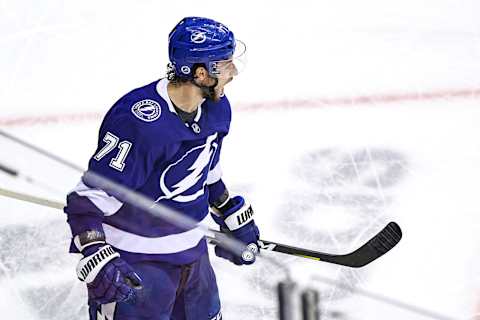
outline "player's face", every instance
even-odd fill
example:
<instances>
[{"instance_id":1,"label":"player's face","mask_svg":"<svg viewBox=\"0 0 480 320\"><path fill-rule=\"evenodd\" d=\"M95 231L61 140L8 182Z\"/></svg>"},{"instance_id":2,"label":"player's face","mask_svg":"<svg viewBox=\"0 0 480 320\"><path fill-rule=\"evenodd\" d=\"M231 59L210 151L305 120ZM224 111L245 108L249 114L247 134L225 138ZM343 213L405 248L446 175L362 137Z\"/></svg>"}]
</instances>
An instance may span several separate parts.
<instances>
[{"instance_id":1,"label":"player's face","mask_svg":"<svg viewBox=\"0 0 480 320\"><path fill-rule=\"evenodd\" d=\"M214 90L207 90L202 92L204 98L211 99L218 102L223 95L224 91L224 86L233 80L234 77L238 74L238 70L234 59L228 59L215 62L215 70L214 74L209 74L207 70L202 67L198 69L197 68L195 81L198 85L211 88Z\"/></svg>"},{"instance_id":2,"label":"player's face","mask_svg":"<svg viewBox=\"0 0 480 320\"><path fill-rule=\"evenodd\" d=\"M233 60L225 60L217 62L217 69L219 73L217 77L219 81L219 85L218 86L222 85L222 87L228 83L232 81L235 76L238 75L238 70Z\"/></svg>"},{"instance_id":3,"label":"player's face","mask_svg":"<svg viewBox=\"0 0 480 320\"><path fill-rule=\"evenodd\" d=\"M218 74L216 76L218 82L215 88L215 95L213 98L218 101L223 94L225 85L232 81L234 77L239 73L234 62L230 59L231 60L225 60L217 62L217 70Z\"/></svg>"},{"instance_id":4,"label":"player's face","mask_svg":"<svg viewBox=\"0 0 480 320\"><path fill-rule=\"evenodd\" d=\"M215 85L214 92L212 93L206 94L205 98L209 98L218 101L223 94L224 90L224 86L230 82L245 68L246 64L246 47L245 43L237 39L236 42L236 47L235 51L232 56L225 60L215 61L215 70L214 74L208 74L206 81L202 85L211 86Z\"/></svg>"}]
</instances>

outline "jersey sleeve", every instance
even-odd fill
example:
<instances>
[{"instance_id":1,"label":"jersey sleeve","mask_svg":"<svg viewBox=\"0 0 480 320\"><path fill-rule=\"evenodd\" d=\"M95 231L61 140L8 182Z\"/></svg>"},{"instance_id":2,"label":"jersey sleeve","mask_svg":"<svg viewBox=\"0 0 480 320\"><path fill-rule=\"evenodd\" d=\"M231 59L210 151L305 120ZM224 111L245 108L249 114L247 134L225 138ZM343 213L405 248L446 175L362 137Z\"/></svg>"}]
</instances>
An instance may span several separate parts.
<instances>
[{"instance_id":1,"label":"jersey sleeve","mask_svg":"<svg viewBox=\"0 0 480 320\"><path fill-rule=\"evenodd\" d=\"M216 205L218 201L222 202L229 196L227 187L226 186L222 179L222 171L220 161L221 150L224 139L229 131L231 119L231 108L230 103L227 97L224 95L221 99L221 103L218 114L218 122L222 124L220 126L222 134L219 136L218 147L213 159L207 178L207 187L209 192L209 196L208 200L210 205Z\"/></svg>"},{"instance_id":2,"label":"jersey sleeve","mask_svg":"<svg viewBox=\"0 0 480 320\"><path fill-rule=\"evenodd\" d=\"M219 139L218 146L211 164L209 172L207 178L207 187L209 191L209 202L212 206L219 199L227 193L228 194L227 188L222 179L222 171L220 163L220 154L224 136Z\"/></svg>"},{"instance_id":3,"label":"jersey sleeve","mask_svg":"<svg viewBox=\"0 0 480 320\"><path fill-rule=\"evenodd\" d=\"M124 116L111 119L107 115L100 129L97 149L89 162L88 170L83 176L81 181L73 191L67 196L67 205L64 210L68 217L68 221L73 236L88 230L97 230L103 232L102 223L104 216L116 213L123 206L122 195L118 190L119 189L111 186L119 185L135 191L145 184L157 160L162 157L162 148L160 143L155 143L148 128L142 128L132 117ZM76 252L72 247L71 251ZM108 180L108 184L103 183Z\"/></svg>"}]
</instances>

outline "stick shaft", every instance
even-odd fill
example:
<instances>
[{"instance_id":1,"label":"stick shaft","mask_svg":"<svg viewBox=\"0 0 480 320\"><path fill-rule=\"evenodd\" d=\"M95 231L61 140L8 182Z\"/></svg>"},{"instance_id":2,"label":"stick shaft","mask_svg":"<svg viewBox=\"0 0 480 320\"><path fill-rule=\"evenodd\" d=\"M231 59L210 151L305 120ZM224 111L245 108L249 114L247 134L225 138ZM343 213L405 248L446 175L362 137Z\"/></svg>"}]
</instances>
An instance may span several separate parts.
<instances>
[{"instance_id":1,"label":"stick shaft","mask_svg":"<svg viewBox=\"0 0 480 320\"><path fill-rule=\"evenodd\" d=\"M385 230L383 230L363 246L357 250L347 255L335 255L282 244L276 242L265 240L258 240L258 244L261 249L265 251L272 251L314 260L352 267L361 267L375 260L386 252L376 253L366 252L370 255L367 257L361 256L367 253L360 252L361 250L380 235ZM63 203L31 195L0 188L0 195L11 198L51 208L63 210L65 204ZM212 235L204 235L209 242L209 243L216 244L220 241L225 241L225 235L215 230L208 229L208 232ZM387 251L391 249L400 240L398 239ZM359 264L358 260L362 260Z\"/></svg>"},{"instance_id":2,"label":"stick shaft","mask_svg":"<svg viewBox=\"0 0 480 320\"><path fill-rule=\"evenodd\" d=\"M72 169L77 171L82 172L85 170L79 166L56 155L45 150L25 141L14 136L2 130L0 130L0 136L4 136L6 138L32 150L33 150L38 153L43 155L48 158L50 158Z\"/></svg>"},{"instance_id":3,"label":"stick shaft","mask_svg":"<svg viewBox=\"0 0 480 320\"><path fill-rule=\"evenodd\" d=\"M0 195L10 198L39 205L46 207L63 210L64 206L65 206L63 203L31 195L1 188L0 189Z\"/></svg>"}]
</instances>

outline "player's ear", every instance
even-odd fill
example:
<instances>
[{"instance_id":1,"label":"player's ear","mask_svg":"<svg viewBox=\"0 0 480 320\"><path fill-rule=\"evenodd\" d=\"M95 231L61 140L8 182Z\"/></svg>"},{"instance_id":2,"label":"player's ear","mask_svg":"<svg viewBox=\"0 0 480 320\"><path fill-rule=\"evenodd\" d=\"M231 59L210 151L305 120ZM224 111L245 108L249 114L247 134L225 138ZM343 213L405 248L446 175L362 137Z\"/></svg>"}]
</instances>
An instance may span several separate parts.
<instances>
[{"instance_id":1,"label":"player's ear","mask_svg":"<svg viewBox=\"0 0 480 320\"><path fill-rule=\"evenodd\" d=\"M194 74L194 78L198 79L200 81L204 81L208 76L208 72L204 66L199 66L195 69Z\"/></svg>"}]
</instances>

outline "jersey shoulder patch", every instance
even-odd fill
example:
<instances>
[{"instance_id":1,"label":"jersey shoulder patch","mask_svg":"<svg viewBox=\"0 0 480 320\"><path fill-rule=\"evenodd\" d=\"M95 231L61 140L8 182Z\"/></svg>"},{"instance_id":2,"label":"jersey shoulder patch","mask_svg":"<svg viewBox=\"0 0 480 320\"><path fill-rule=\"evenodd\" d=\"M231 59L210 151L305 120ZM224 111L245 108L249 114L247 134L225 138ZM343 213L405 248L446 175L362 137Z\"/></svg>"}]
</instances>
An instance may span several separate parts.
<instances>
[{"instance_id":1,"label":"jersey shoulder patch","mask_svg":"<svg viewBox=\"0 0 480 320\"><path fill-rule=\"evenodd\" d=\"M135 117L143 121L148 122L152 122L160 118L161 114L161 109L160 104L156 101L152 99L144 99L134 103L131 107L131 111Z\"/></svg>"}]
</instances>

